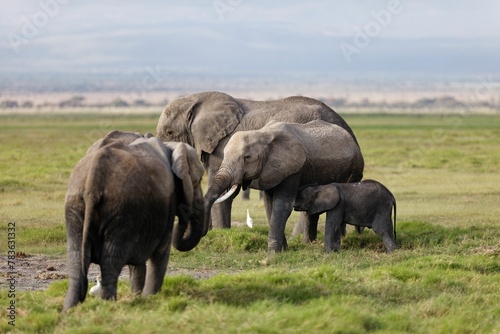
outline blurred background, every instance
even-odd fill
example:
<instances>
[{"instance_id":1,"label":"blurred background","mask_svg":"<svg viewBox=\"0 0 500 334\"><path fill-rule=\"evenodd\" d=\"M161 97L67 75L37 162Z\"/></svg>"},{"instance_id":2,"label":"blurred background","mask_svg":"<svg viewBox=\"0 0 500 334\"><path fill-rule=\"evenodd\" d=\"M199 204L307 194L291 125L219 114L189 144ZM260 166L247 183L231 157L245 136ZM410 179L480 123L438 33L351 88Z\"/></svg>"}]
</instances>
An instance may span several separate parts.
<instances>
[{"instance_id":1,"label":"blurred background","mask_svg":"<svg viewBox=\"0 0 500 334\"><path fill-rule=\"evenodd\" d=\"M500 2L492 0L440 2L430 0L336 1L265 1L261 0L131 1L62 0L14 1L1 0L0 33L0 112L55 111L65 108L88 108L92 109L137 107L141 110L160 110L165 103L179 96L209 90L223 91L238 97L264 100L294 95L306 95L323 100L338 111L397 111L420 112L450 109L463 113L473 108L475 112L500 113Z\"/></svg>"}]
</instances>

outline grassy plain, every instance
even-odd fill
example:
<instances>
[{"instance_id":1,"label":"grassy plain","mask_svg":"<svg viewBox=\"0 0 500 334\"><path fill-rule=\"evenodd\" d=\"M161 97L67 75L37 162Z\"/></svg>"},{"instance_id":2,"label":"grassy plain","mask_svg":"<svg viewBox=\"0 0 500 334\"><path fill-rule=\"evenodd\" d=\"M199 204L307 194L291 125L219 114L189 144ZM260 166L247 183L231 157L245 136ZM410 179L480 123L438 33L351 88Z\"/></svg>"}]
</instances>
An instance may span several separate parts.
<instances>
[{"instance_id":1,"label":"grassy plain","mask_svg":"<svg viewBox=\"0 0 500 334\"><path fill-rule=\"evenodd\" d=\"M344 115L357 136L365 158L365 177L381 181L393 192L398 202L397 226L399 250L385 255L382 241L369 229L359 236L350 228L339 253L323 254L321 232L318 243L303 245L299 238L289 239L290 251L267 258L267 226L263 205L254 191L249 202L236 199L233 211L233 221L244 222L248 208L254 220L253 230L244 226L210 232L193 251L185 253L172 251L169 267L199 270L217 270L221 273L207 279L195 279L187 275L167 276L160 294L147 298L135 297L129 293L128 282L120 282L118 302L106 302L90 298L63 317L60 313L67 286L66 280L55 283L46 291L16 293L16 327L9 326L6 308L11 300L5 290L0 291L1 318L0 331L74 333L137 333L177 332L230 333L492 333L500 333L500 116L458 115ZM65 252L65 235L63 205L67 180L74 164L81 158L91 143L113 129L154 132L158 115L91 115L13 116L1 115L0 121L0 229L5 237L8 222L16 221L16 246L18 252L62 256ZM297 216L295 212L287 225L287 236L291 231ZM1 255L6 254L7 240L3 236L0 242Z\"/></svg>"}]
</instances>

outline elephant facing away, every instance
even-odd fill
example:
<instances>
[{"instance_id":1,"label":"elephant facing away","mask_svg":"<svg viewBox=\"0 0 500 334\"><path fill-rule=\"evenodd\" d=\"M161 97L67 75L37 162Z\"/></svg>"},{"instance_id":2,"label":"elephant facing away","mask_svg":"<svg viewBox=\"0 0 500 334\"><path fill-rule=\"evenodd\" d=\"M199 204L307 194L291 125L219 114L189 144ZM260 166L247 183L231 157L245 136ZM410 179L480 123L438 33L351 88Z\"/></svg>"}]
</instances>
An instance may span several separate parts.
<instances>
[{"instance_id":1,"label":"elephant facing away","mask_svg":"<svg viewBox=\"0 0 500 334\"><path fill-rule=\"evenodd\" d=\"M87 274L91 262L100 265L102 282L101 299L116 299L117 280L123 266L129 265L132 293L153 294L160 290L167 268L171 245L182 251L187 251L195 247L209 228L203 225L203 196L200 184L204 170L193 148L183 143L163 143L157 138L142 138L141 134L121 133L115 131L95 145L75 166L69 180L65 203L65 216L67 232L67 247L69 286L63 308L63 312L85 299L88 286ZM100 144L115 136L107 145ZM179 221L174 228L175 215ZM131 141L133 134L139 138Z\"/></svg>"},{"instance_id":2,"label":"elephant facing away","mask_svg":"<svg viewBox=\"0 0 500 334\"><path fill-rule=\"evenodd\" d=\"M318 215L326 212L326 218L324 247L325 251L339 251L341 235L345 233L345 223L359 227L367 227L372 229L381 236L387 252L392 252L396 247L396 201L392 193L382 184L373 180L365 180L357 183L335 183L305 187L298 194L294 206L295 211L306 211L310 215ZM394 228L391 218L393 207L394 209ZM316 231L310 231L311 234L316 234Z\"/></svg>"},{"instance_id":3,"label":"elephant facing away","mask_svg":"<svg viewBox=\"0 0 500 334\"><path fill-rule=\"evenodd\" d=\"M352 130L342 117L333 110L318 100L299 96L288 97L283 99L270 101L256 101L236 98L221 92L204 92L186 96L172 101L166 106L159 119L157 127L157 136L164 141L175 141L186 142L195 148L208 173L208 185L211 186L220 167L224 156L224 149L231 136L240 131L257 130L262 128L270 121L297 123L305 123L315 120L322 120L339 126L347 131L357 145L356 138ZM211 226L218 228L231 228L231 205L233 198L229 198L226 202L214 205L211 216ZM347 179L338 179L337 182L347 182ZM352 179L354 183L361 179Z\"/></svg>"},{"instance_id":4,"label":"elephant facing away","mask_svg":"<svg viewBox=\"0 0 500 334\"><path fill-rule=\"evenodd\" d=\"M242 186L244 190L251 184L253 188L263 190L266 212L270 227L268 238L268 251L279 252L286 249L285 226L291 212L297 193L302 186L317 184L327 184L339 179L348 181L362 178L364 162L359 146L349 132L336 125L322 121L313 121L306 124L271 122L259 130L237 132L231 138L225 148L222 164L205 196L205 225L209 221L211 205L227 190L231 188L229 192L218 200L223 200L233 195Z\"/></svg>"}]
</instances>

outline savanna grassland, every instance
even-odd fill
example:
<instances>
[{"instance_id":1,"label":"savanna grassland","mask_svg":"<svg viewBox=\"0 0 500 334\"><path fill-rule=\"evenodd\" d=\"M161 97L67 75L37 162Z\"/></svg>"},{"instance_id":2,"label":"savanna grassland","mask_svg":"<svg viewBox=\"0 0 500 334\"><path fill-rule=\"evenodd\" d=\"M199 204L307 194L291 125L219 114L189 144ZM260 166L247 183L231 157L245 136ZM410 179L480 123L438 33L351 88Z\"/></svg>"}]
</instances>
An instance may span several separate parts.
<instances>
[{"instance_id":1,"label":"savanna grassland","mask_svg":"<svg viewBox=\"0 0 500 334\"><path fill-rule=\"evenodd\" d=\"M60 314L68 282L64 280L56 281L45 291L16 291L16 327L9 326L7 308L11 301L6 290L0 290L0 331L63 333L163 333L167 332L202 333L500 333L500 116L460 115L344 115L356 134L365 158L365 177L379 180L393 192L397 200L397 240L399 248L393 254L386 254L380 238L369 229L359 236L350 228L339 253L324 253L322 249L323 234L319 232L318 243L302 244L299 237L289 239L289 251L267 257L267 226L263 204L254 191L249 202L236 199L233 210L233 221L245 223L247 208L255 221L253 230L241 224L229 230L211 230L193 251L183 253L173 250L168 268L219 272L210 278L196 279L188 275L167 275L161 293L147 298L131 296L127 280L120 281L117 303L101 301L90 296L64 316ZM116 129L154 133L158 115L57 115L15 116L1 115L0 121L0 248L2 259L6 258L8 222L16 222L16 252L64 257L65 251L65 233L63 207L67 181L73 167L93 141ZM298 216L294 212L287 225L288 237Z\"/></svg>"}]
</instances>

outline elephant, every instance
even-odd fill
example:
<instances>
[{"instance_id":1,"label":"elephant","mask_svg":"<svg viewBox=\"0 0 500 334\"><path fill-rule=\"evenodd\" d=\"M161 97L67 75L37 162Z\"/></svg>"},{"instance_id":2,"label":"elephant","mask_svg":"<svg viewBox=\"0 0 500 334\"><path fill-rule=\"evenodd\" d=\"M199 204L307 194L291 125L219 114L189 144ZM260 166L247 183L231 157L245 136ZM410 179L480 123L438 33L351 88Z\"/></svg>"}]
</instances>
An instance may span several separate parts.
<instances>
[{"instance_id":1,"label":"elephant","mask_svg":"<svg viewBox=\"0 0 500 334\"><path fill-rule=\"evenodd\" d=\"M129 132L114 130L110 132L104 137L99 139L92 144L88 149L86 153L87 155L94 151L111 143L115 142L119 142L127 145L139 138L150 138L154 136L149 132L143 135L138 132Z\"/></svg>"},{"instance_id":2,"label":"elephant","mask_svg":"<svg viewBox=\"0 0 500 334\"><path fill-rule=\"evenodd\" d=\"M205 195L205 225L209 221L211 208L214 203L229 198L241 188L246 189L251 183L254 188L264 191L264 200L266 212L270 227L268 238L268 252L280 252L286 249L285 227L298 191L302 186L317 184L326 184L340 179L348 181L362 178L364 162L359 146L349 132L339 126L320 120L316 120L305 124L277 122L271 121L260 130L242 131L234 133L224 149L224 157L220 168ZM221 196L227 189L231 189L222 197Z\"/></svg>"},{"instance_id":3,"label":"elephant","mask_svg":"<svg viewBox=\"0 0 500 334\"><path fill-rule=\"evenodd\" d=\"M208 174L208 186L212 184L222 162L224 149L231 136L239 131L256 130L260 129L271 120L298 123L306 123L313 120L321 120L338 125L347 131L353 139L357 143L354 133L342 117L322 102L308 97L294 96L272 101L256 101L245 99L235 98L225 93L212 91L189 95L172 101L166 106L159 119L156 131L158 137L164 141L176 141L185 142L195 147L199 157L203 162ZM226 202L215 205L212 210L210 226L218 228L231 228L231 205L233 198L229 198ZM297 230L301 232L303 228L301 224ZM338 182L346 182L346 179L339 179ZM354 182L359 181L353 178Z\"/></svg>"},{"instance_id":4,"label":"elephant","mask_svg":"<svg viewBox=\"0 0 500 334\"><path fill-rule=\"evenodd\" d=\"M139 134L114 131L93 145L91 150L76 164L70 176L65 201L65 215L69 284L62 312L85 300L88 286L87 274L91 262L100 265L102 282L101 299L116 299L117 281L123 266L128 265L130 270L131 291L136 294L148 295L156 293L160 290L167 268L171 245L181 251L189 251L195 247L208 230L203 224L204 213L203 194L200 184L204 169L193 148L184 143L163 143L156 137L144 138ZM174 226L176 215L179 221Z\"/></svg>"},{"instance_id":5,"label":"elephant","mask_svg":"<svg viewBox=\"0 0 500 334\"><path fill-rule=\"evenodd\" d=\"M318 215L326 212L326 217L324 247L325 251L339 251L341 235L345 233L345 223L359 227L367 227L372 229L381 236L388 253L392 252L396 247L396 200L392 193L382 184L373 180L365 180L357 183L332 183L324 185L309 186L300 190L295 201L294 210L299 211L305 211L310 215ZM393 207L394 209L394 228L391 219ZM309 233L316 233L315 230Z\"/></svg>"}]
</instances>

